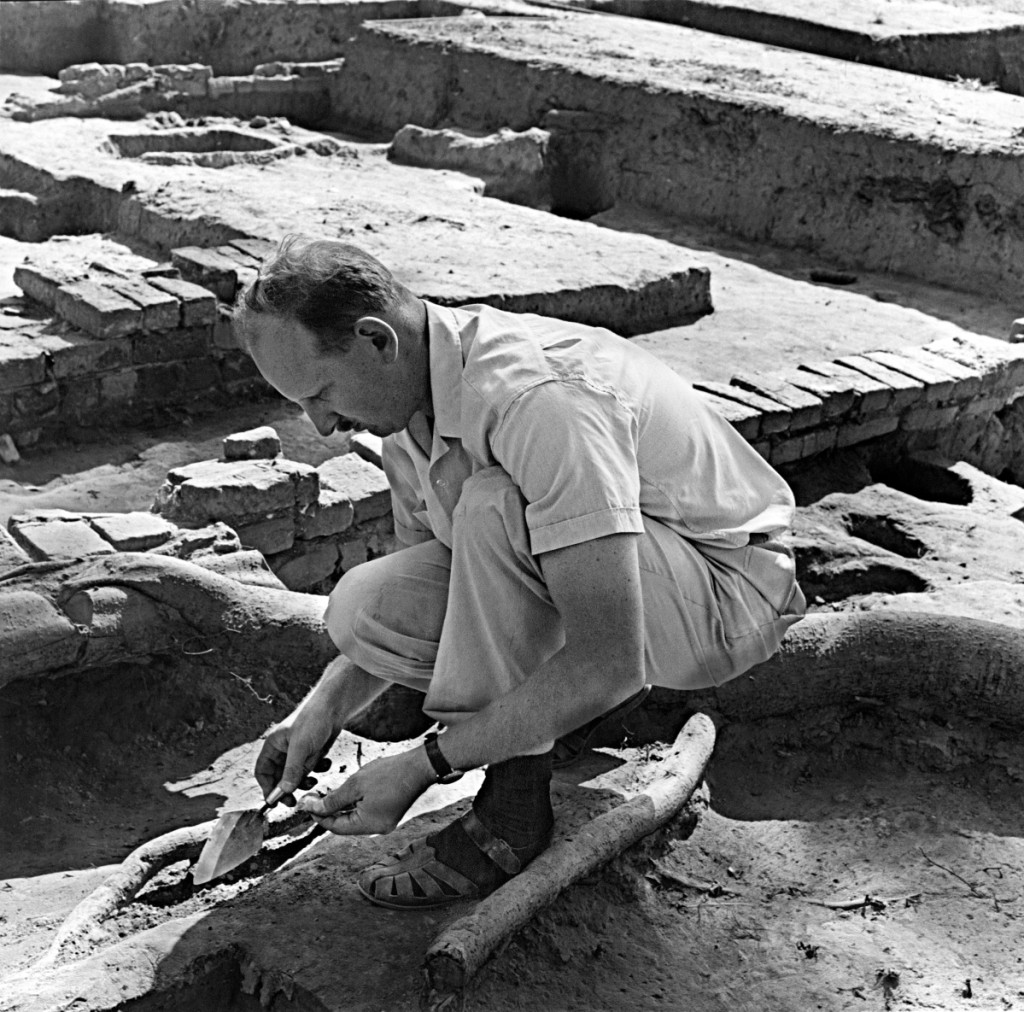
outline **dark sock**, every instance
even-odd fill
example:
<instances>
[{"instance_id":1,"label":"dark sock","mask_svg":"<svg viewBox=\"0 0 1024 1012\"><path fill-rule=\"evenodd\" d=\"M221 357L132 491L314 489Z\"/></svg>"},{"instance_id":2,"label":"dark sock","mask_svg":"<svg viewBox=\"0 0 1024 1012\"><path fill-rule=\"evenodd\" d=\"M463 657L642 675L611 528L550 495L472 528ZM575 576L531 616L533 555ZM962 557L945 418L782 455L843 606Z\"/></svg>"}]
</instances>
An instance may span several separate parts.
<instances>
[{"instance_id":1,"label":"dark sock","mask_svg":"<svg viewBox=\"0 0 1024 1012\"><path fill-rule=\"evenodd\" d=\"M546 847L554 821L550 797L552 752L541 755L519 757L488 767L482 787L473 804L473 811L488 830L508 844L524 865ZM459 823L455 822L426 839L440 860L478 885L481 895L487 895L510 877L477 848Z\"/></svg>"}]
</instances>

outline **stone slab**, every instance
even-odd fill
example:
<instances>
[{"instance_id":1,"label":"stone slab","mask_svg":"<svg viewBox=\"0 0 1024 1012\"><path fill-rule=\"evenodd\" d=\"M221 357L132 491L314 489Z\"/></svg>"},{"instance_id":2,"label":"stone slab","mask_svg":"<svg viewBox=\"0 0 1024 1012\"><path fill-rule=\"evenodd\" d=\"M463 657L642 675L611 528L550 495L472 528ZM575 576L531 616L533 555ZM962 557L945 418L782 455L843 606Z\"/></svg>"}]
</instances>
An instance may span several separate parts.
<instances>
[{"instance_id":1,"label":"stone slab","mask_svg":"<svg viewBox=\"0 0 1024 1012\"><path fill-rule=\"evenodd\" d=\"M212 324L216 318L216 297L204 287L176 277L150 277L148 281L149 285L173 296L180 302L180 325L184 327L192 327Z\"/></svg>"},{"instance_id":2,"label":"stone slab","mask_svg":"<svg viewBox=\"0 0 1024 1012\"><path fill-rule=\"evenodd\" d=\"M254 429L228 435L223 441L223 452L225 460L230 461L277 457L281 452L281 441L276 430L270 426L261 426Z\"/></svg>"},{"instance_id":3,"label":"stone slab","mask_svg":"<svg viewBox=\"0 0 1024 1012\"><path fill-rule=\"evenodd\" d=\"M46 376L46 357L42 348L30 337L17 331L0 331L0 391L7 391L42 382Z\"/></svg>"},{"instance_id":4,"label":"stone slab","mask_svg":"<svg viewBox=\"0 0 1024 1012\"><path fill-rule=\"evenodd\" d=\"M178 533L178 528L162 517L150 512L134 511L130 513L89 516L88 521L96 532L118 551L132 552L145 551L165 543Z\"/></svg>"},{"instance_id":5,"label":"stone slab","mask_svg":"<svg viewBox=\"0 0 1024 1012\"><path fill-rule=\"evenodd\" d=\"M142 329L143 311L136 303L126 298L107 286L88 279L82 279L59 287L54 299L54 309L60 317L72 325L99 339L123 337Z\"/></svg>"},{"instance_id":6,"label":"stone slab","mask_svg":"<svg viewBox=\"0 0 1024 1012\"><path fill-rule=\"evenodd\" d=\"M105 286L139 306L142 310L142 328L148 331L164 331L176 328L180 325L181 311L178 300L171 294L138 278L128 277L115 277L102 280Z\"/></svg>"},{"instance_id":7,"label":"stone slab","mask_svg":"<svg viewBox=\"0 0 1024 1012\"><path fill-rule=\"evenodd\" d=\"M95 531L84 518L71 519L55 518L46 520L23 519L16 516L11 519L9 529L16 541L38 560L84 557L90 555L114 553L115 549Z\"/></svg>"}]
</instances>

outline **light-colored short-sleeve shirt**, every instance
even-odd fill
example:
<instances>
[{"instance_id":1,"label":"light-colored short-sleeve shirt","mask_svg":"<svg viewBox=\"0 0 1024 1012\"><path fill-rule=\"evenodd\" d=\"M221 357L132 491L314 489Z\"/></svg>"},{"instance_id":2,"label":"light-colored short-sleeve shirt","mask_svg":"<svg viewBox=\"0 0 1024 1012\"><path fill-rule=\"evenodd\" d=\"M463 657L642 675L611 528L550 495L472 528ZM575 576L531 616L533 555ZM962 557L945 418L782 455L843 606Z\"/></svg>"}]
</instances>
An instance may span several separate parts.
<instances>
[{"instance_id":1,"label":"light-colored short-sleeve shirt","mask_svg":"<svg viewBox=\"0 0 1024 1012\"><path fill-rule=\"evenodd\" d=\"M683 379L651 354L609 331L529 314L514 314L479 305L453 309L427 304L433 421L418 413L406 429L384 440L384 463L391 485L397 538L407 546L435 537L451 547L452 515L465 480L478 469L496 465L504 469L521 491L534 555L616 533L643 533L643 515L657 519L690 540L720 546L744 546L752 533L773 535L789 526L794 508L793 495L782 477Z\"/></svg>"}]
</instances>

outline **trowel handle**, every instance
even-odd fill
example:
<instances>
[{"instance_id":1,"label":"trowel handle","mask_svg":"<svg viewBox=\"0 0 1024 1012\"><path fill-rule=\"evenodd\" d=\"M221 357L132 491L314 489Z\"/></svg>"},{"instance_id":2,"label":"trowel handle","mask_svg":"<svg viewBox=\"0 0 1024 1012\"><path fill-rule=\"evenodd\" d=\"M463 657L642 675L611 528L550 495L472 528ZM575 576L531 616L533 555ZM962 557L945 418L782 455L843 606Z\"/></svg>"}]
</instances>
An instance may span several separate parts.
<instances>
[{"instance_id":1,"label":"trowel handle","mask_svg":"<svg viewBox=\"0 0 1024 1012\"><path fill-rule=\"evenodd\" d=\"M261 807L258 815L263 816L280 800L284 793L280 786L276 786L270 793Z\"/></svg>"}]
</instances>

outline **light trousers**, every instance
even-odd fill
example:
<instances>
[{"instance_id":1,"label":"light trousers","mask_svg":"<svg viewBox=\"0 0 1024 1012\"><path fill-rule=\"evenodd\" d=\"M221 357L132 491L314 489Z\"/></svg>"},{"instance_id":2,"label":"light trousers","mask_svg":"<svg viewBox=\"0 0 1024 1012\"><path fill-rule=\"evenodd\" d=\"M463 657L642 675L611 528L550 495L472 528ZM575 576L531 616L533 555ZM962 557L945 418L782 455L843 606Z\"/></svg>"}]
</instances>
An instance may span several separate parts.
<instances>
[{"instance_id":1,"label":"light trousers","mask_svg":"<svg viewBox=\"0 0 1024 1012\"><path fill-rule=\"evenodd\" d=\"M564 645L564 627L547 590L537 558L530 553L523 496L502 469L491 466L467 479L453 517L452 548L435 539L359 565L345 574L329 598L325 624L342 654L371 674L425 692L424 712L445 724L453 724L515 688ZM786 629L803 615L806 603L796 582L793 558L776 542L734 549L715 548L689 541L658 521L644 517L645 533L637 535L644 615L646 683L684 690L720 685L774 654Z\"/></svg>"}]
</instances>

